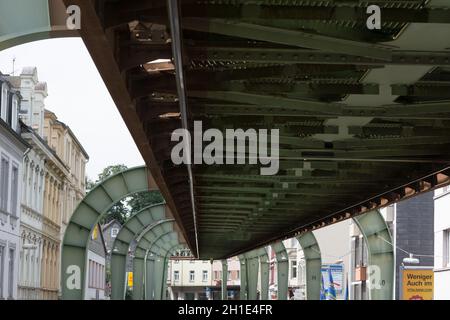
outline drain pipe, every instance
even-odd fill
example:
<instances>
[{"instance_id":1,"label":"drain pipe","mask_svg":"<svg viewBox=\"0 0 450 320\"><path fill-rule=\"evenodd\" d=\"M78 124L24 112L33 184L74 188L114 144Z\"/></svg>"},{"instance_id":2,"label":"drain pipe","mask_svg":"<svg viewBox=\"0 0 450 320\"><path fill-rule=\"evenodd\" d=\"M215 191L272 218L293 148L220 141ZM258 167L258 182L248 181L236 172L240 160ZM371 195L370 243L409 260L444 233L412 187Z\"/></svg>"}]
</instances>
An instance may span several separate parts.
<instances>
[{"instance_id":1,"label":"drain pipe","mask_svg":"<svg viewBox=\"0 0 450 320\"><path fill-rule=\"evenodd\" d=\"M167 0L170 25L171 31L173 60L175 65L176 75L176 82L181 116L182 126L186 134L188 131L187 108L186 91L183 66L182 51L181 26L179 12L178 0ZM189 181L190 195L191 200L193 217L195 237L197 257L198 258L200 254L199 251L196 212L194 198L193 176L191 163L187 163L187 168ZM191 154L191 146L187 145L185 150L190 157ZM186 136L184 139L185 143L191 140Z\"/></svg>"}]
</instances>

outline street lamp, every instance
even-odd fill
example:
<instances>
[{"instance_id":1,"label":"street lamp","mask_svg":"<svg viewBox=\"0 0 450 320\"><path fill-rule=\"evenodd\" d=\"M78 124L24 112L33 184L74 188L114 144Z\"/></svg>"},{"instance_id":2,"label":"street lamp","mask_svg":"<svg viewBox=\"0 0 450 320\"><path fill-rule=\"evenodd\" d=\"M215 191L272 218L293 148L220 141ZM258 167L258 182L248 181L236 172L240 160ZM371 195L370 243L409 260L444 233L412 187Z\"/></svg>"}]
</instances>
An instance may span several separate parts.
<instances>
[{"instance_id":1,"label":"street lamp","mask_svg":"<svg viewBox=\"0 0 450 320\"><path fill-rule=\"evenodd\" d=\"M414 257L412 253L410 253L409 257L403 259L403 263L408 264L419 264L420 262L420 260L419 259Z\"/></svg>"}]
</instances>

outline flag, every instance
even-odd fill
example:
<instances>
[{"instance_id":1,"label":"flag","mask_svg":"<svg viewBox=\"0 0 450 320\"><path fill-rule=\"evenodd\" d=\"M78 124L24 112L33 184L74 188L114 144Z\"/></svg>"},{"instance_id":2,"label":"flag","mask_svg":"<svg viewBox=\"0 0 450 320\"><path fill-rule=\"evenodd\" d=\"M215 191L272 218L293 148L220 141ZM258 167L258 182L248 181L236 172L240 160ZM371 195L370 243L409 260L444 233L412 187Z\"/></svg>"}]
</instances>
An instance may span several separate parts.
<instances>
[{"instance_id":1,"label":"flag","mask_svg":"<svg viewBox=\"0 0 450 320\"><path fill-rule=\"evenodd\" d=\"M348 273L346 279L346 284L344 296L344 300L349 300L349 293L348 278Z\"/></svg>"},{"instance_id":2,"label":"flag","mask_svg":"<svg viewBox=\"0 0 450 320\"><path fill-rule=\"evenodd\" d=\"M321 274L321 285L320 296L320 300L326 300L326 296L324 284L323 274Z\"/></svg>"},{"instance_id":3,"label":"flag","mask_svg":"<svg viewBox=\"0 0 450 320\"><path fill-rule=\"evenodd\" d=\"M335 289L332 275L331 268L328 269L329 282L329 286L327 291L326 292L326 300L336 300L336 291Z\"/></svg>"}]
</instances>

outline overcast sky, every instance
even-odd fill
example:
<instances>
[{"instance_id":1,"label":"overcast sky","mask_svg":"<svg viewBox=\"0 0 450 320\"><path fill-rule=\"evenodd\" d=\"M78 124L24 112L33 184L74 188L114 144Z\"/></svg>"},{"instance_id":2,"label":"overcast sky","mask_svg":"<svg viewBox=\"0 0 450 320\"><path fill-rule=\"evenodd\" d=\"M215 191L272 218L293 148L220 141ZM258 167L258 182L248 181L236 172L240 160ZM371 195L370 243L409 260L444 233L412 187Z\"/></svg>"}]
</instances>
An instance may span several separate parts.
<instances>
[{"instance_id":1,"label":"overcast sky","mask_svg":"<svg viewBox=\"0 0 450 320\"><path fill-rule=\"evenodd\" d=\"M99 74L88 52L80 38L67 38L65 39L54 39L34 42L8 49L0 52L0 71L5 74L12 73L12 63L14 56L16 60L15 74L19 75L24 66L37 66L39 81L47 82L49 95L46 100L46 108L54 112L61 121L69 125L91 158L87 165L87 176L94 180L105 166L122 163L128 166L144 165L144 162L135 144Z\"/></svg>"}]
</instances>

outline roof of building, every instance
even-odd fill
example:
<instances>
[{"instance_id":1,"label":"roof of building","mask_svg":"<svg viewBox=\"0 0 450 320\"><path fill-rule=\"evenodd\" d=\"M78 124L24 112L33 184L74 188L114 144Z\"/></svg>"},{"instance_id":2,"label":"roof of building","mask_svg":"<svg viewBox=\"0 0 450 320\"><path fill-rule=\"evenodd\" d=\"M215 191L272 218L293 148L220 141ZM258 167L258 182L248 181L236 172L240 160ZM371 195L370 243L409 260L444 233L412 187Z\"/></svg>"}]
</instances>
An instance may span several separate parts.
<instances>
[{"instance_id":1,"label":"roof of building","mask_svg":"<svg viewBox=\"0 0 450 320\"><path fill-rule=\"evenodd\" d=\"M68 167L61 159L57 154L55 150L51 148L46 140L44 139L38 134L32 128L21 121L20 122L22 133L29 133L32 135L42 143L46 149L50 152L61 165L68 170Z\"/></svg>"},{"instance_id":2,"label":"roof of building","mask_svg":"<svg viewBox=\"0 0 450 320\"><path fill-rule=\"evenodd\" d=\"M54 119L55 123L60 125L65 129L67 130L74 140L78 145L81 151L87 160L89 160L89 156L88 154L76 136L73 132L70 127L63 122L59 120L58 119L55 113L47 109L45 109L45 114L48 115L49 115Z\"/></svg>"},{"instance_id":3,"label":"roof of building","mask_svg":"<svg viewBox=\"0 0 450 320\"><path fill-rule=\"evenodd\" d=\"M37 68L34 66L27 66L22 69L22 71L21 75L33 75L37 72Z\"/></svg>"}]
</instances>

